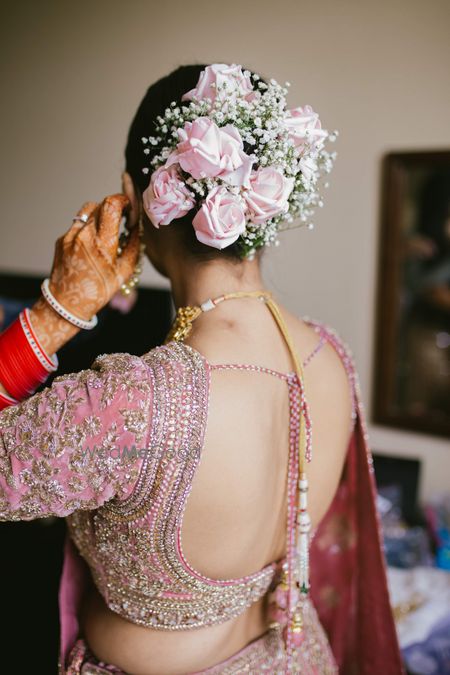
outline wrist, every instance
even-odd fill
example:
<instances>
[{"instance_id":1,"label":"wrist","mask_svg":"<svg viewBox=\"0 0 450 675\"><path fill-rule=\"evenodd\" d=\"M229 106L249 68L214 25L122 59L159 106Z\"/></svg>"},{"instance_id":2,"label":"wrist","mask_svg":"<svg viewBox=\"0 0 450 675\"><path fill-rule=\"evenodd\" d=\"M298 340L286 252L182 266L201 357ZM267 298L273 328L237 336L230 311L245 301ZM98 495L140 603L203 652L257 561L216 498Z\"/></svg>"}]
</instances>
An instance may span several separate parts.
<instances>
[{"instance_id":1,"label":"wrist","mask_svg":"<svg viewBox=\"0 0 450 675\"><path fill-rule=\"evenodd\" d=\"M30 310L25 308L19 315L0 335L0 381L2 385L0 392L0 409L24 399L33 394L39 385L46 381L51 372L55 372L58 366L58 359L56 353L50 356L42 345L32 324ZM9 399L5 394L9 394Z\"/></svg>"},{"instance_id":2,"label":"wrist","mask_svg":"<svg viewBox=\"0 0 450 675\"><path fill-rule=\"evenodd\" d=\"M47 302L42 295L36 302L30 310L30 318L38 339L50 357L55 353L78 333L80 329L59 315Z\"/></svg>"},{"instance_id":3,"label":"wrist","mask_svg":"<svg viewBox=\"0 0 450 675\"><path fill-rule=\"evenodd\" d=\"M89 330L93 328L97 325L98 319L95 313L88 320L79 315L79 310L75 314L71 309L65 300L63 305L55 296L50 286L50 279L47 278L43 280L41 285L42 295L49 306L61 317L75 326L81 329ZM89 304L86 300L84 304L86 310Z\"/></svg>"}]
</instances>

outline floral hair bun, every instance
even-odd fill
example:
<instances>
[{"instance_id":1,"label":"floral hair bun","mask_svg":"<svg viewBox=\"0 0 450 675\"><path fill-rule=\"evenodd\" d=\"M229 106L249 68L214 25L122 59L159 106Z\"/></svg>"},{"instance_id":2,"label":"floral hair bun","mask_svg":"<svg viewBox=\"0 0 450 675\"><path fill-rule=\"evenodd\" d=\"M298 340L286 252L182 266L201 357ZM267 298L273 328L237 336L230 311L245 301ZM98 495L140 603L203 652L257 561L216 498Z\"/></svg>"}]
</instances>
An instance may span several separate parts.
<instances>
[{"instance_id":1,"label":"floral hair bun","mask_svg":"<svg viewBox=\"0 0 450 675\"><path fill-rule=\"evenodd\" d=\"M202 70L196 87L183 95L181 105L174 101L155 122L155 135L142 139L146 156L150 154L150 146L155 146L150 167L143 167L143 173L150 173L150 183L143 195L144 208L154 226L167 225L196 208L192 223L198 240L220 250L238 241L242 258L252 258L257 248L277 242L278 231L303 224L313 227L310 219L316 206L323 206L318 187L322 176L331 171L337 153L324 150L325 141L335 141L338 132L331 134L322 128L317 114L309 105L287 110L286 104L289 82L283 88L273 79L266 85L258 76L236 64L213 64Z\"/></svg>"}]
</instances>

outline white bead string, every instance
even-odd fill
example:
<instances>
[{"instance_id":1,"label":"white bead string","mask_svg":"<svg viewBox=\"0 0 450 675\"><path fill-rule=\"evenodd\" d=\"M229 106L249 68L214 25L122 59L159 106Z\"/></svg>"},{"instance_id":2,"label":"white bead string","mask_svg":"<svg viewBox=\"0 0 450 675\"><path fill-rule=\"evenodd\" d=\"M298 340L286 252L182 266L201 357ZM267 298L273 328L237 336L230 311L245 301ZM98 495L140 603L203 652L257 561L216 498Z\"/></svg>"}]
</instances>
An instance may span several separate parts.
<instances>
[{"instance_id":1,"label":"white bead string","mask_svg":"<svg viewBox=\"0 0 450 675\"><path fill-rule=\"evenodd\" d=\"M44 297L50 306L62 317L77 327L88 330L92 329L97 325L98 321L97 315L95 315L89 320L84 320L71 313L58 302L51 292L49 286L49 278L45 278L41 285L41 290Z\"/></svg>"}]
</instances>

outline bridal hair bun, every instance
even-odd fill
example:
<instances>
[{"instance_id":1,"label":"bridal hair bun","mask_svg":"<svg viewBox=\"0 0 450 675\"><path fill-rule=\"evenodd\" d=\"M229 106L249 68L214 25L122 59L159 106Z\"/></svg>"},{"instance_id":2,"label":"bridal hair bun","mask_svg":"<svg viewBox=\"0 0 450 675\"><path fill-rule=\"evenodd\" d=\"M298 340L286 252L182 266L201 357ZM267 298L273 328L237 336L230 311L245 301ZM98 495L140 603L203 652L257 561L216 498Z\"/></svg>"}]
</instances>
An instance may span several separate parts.
<instances>
[{"instance_id":1,"label":"bridal hair bun","mask_svg":"<svg viewBox=\"0 0 450 675\"><path fill-rule=\"evenodd\" d=\"M302 225L312 228L311 218L316 207L323 205L320 190L323 176L332 170L336 154L325 149L326 142L336 140L337 132L330 133L323 129L318 114L308 105L287 110L286 97L290 83L282 87L273 79L266 83L258 75L235 64L210 64L202 71L195 87L182 95L181 102L174 101L154 121L153 135L142 137L143 151L149 162L141 170L150 178L143 195L144 208L154 227L165 226L195 209L192 224L198 241L220 250L236 242L239 246L239 257L252 259L257 249L265 245L278 244L279 231Z\"/></svg>"}]
</instances>

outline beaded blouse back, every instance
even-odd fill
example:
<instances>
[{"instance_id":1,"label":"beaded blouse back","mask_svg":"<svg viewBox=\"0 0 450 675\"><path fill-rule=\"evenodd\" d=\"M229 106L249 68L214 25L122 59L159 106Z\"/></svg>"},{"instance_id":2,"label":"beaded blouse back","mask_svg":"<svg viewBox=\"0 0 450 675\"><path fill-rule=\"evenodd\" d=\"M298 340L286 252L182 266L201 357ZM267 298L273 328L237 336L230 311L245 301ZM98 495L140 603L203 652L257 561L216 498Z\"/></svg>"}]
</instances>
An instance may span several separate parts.
<instances>
[{"instance_id":1,"label":"beaded blouse back","mask_svg":"<svg viewBox=\"0 0 450 675\"><path fill-rule=\"evenodd\" d=\"M220 581L209 579L192 568L184 558L179 537L182 514L200 456L208 403L207 392L211 368L237 368L269 373L286 381L290 387L292 406L296 397L295 373L287 374L253 365L239 364L207 365L195 350L181 343L172 343L152 351L144 360L150 365L153 382L153 426L147 446L152 450L143 460L139 478L131 496L125 500L112 500L94 512L80 510L67 517L70 534L80 552L89 564L97 586L112 610L136 623L152 627L180 629L218 623L238 614L267 591L280 565L275 561L262 570L239 580L228 579ZM183 447L176 438L181 431ZM205 605L205 595L211 601ZM181 599L173 600L178 592Z\"/></svg>"},{"instance_id":2,"label":"beaded blouse back","mask_svg":"<svg viewBox=\"0 0 450 675\"><path fill-rule=\"evenodd\" d=\"M185 503L201 456L208 411L211 374L216 367L263 371L270 370L243 364L210 365L200 352L185 344L172 341L140 357L122 353L99 356L91 369L59 379L52 388L2 417L2 443L20 467L32 443L38 443L52 458L62 488L55 493L54 473L45 483L42 469L49 465L41 461L21 472L25 478L19 496L7 473L0 502L0 515L12 520L23 514L47 513L66 517L70 536L66 541L59 597L61 629L60 665L62 674L80 630L79 609L92 578L108 607L133 623L175 631L216 624L238 615L269 590L274 592L276 605L287 608L286 597L293 585L283 578L285 559L277 561L242 579L208 579L189 566L182 552L180 529ZM232 658L234 666L239 661L248 672L354 673L398 675L403 672L396 633L390 606L376 500L374 472L357 375L351 352L335 331L323 323L302 317L320 336L319 344L303 363L304 367L325 342L336 351L346 371L353 402L350 436L345 466L332 504L318 526L311 544L311 599L303 600L301 632L294 633L289 620L289 638L301 635L300 645L289 651L278 630L270 628L261 640L251 643ZM152 450L135 464L113 460L107 453L87 454L85 442L95 438L106 451L120 449L132 441ZM285 379L292 394L291 425L298 422L301 389L294 373L271 373ZM299 475L290 461L289 484L293 486ZM297 529L288 530L287 552L293 545ZM290 446L290 458L298 458L296 439ZM276 622L283 623L287 613L278 610ZM237 672L213 667L207 672ZM263 601L272 604L271 593ZM252 667L255 651L258 666ZM66 416L61 428L61 411ZM174 454L174 447L185 450Z\"/></svg>"},{"instance_id":3,"label":"beaded blouse back","mask_svg":"<svg viewBox=\"0 0 450 675\"><path fill-rule=\"evenodd\" d=\"M139 476L131 494L124 499L114 498L94 511L77 510L67 518L70 535L91 570L94 581L109 608L134 623L160 629L179 630L217 624L237 616L269 591L290 580L290 591L294 591L292 568L295 544L297 506L295 498L299 469L298 441L302 406L302 389L297 372L283 373L257 365L241 364L210 364L202 354L187 344L172 340L141 357L147 367L153 394L145 455L142 459ZM285 380L289 389L290 417L290 436L288 490L290 503L287 526L287 556L241 578L213 580L194 569L184 557L180 535L183 515L203 446L209 405L209 397L212 369L238 368L269 374ZM302 365L307 365L327 339L321 332L319 343Z\"/></svg>"}]
</instances>

